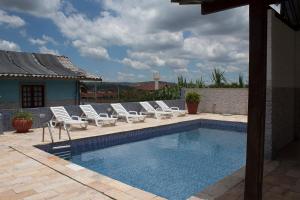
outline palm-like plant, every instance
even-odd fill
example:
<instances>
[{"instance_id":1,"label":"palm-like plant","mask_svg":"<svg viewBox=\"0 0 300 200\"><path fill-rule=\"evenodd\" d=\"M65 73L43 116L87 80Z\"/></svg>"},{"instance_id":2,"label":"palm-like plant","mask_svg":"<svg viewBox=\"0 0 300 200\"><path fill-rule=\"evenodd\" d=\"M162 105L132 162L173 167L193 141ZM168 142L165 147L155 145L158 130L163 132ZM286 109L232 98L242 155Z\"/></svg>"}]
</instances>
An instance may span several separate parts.
<instances>
[{"instance_id":1,"label":"palm-like plant","mask_svg":"<svg viewBox=\"0 0 300 200\"><path fill-rule=\"evenodd\" d=\"M196 80L195 86L197 87L195 88L201 88L205 87L205 83L202 77L199 78L201 79Z\"/></svg>"},{"instance_id":2,"label":"palm-like plant","mask_svg":"<svg viewBox=\"0 0 300 200\"><path fill-rule=\"evenodd\" d=\"M221 87L225 85L227 82L227 81L224 75L225 72L220 70L221 69L214 69L211 76L211 79L213 83L213 86L217 87Z\"/></svg>"}]
</instances>

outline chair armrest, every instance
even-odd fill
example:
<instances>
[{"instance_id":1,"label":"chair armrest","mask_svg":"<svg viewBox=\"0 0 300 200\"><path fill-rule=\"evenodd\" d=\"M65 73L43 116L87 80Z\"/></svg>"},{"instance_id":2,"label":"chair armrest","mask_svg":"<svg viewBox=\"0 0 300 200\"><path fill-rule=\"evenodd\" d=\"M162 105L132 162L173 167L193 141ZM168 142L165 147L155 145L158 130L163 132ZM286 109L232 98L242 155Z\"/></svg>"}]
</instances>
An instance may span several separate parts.
<instances>
[{"instance_id":1,"label":"chair armrest","mask_svg":"<svg viewBox=\"0 0 300 200\"><path fill-rule=\"evenodd\" d=\"M149 113L145 111L143 111L139 113L141 114L139 115L147 115Z\"/></svg>"},{"instance_id":2,"label":"chair armrest","mask_svg":"<svg viewBox=\"0 0 300 200\"><path fill-rule=\"evenodd\" d=\"M177 107L171 107L171 110L179 110L179 108Z\"/></svg>"},{"instance_id":3,"label":"chair armrest","mask_svg":"<svg viewBox=\"0 0 300 200\"><path fill-rule=\"evenodd\" d=\"M163 111L163 109L159 107L154 110L158 111Z\"/></svg>"},{"instance_id":4,"label":"chair armrest","mask_svg":"<svg viewBox=\"0 0 300 200\"><path fill-rule=\"evenodd\" d=\"M58 123L60 122L57 122L57 120L53 118L47 123L52 127L55 127L57 124Z\"/></svg>"},{"instance_id":5,"label":"chair armrest","mask_svg":"<svg viewBox=\"0 0 300 200\"><path fill-rule=\"evenodd\" d=\"M137 111L130 111L127 113L131 114L138 115Z\"/></svg>"},{"instance_id":6,"label":"chair armrest","mask_svg":"<svg viewBox=\"0 0 300 200\"><path fill-rule=\"evenodd\" d=\"M107 113L99 113L99 116L102 117L107 117L108 118L109 117Z\"/></svg>"}]
</instances>

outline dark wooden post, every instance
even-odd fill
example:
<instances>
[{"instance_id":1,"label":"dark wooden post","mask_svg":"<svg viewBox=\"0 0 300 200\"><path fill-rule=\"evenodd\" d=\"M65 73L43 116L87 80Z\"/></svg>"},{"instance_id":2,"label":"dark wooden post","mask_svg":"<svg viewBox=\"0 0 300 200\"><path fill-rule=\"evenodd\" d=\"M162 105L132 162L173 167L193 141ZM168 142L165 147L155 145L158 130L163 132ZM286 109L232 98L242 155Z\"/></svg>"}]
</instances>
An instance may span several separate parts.
<instances>
[{"instance_id":1,"label":"dark wooden post","mask_svg":"<svg viewBox=\"0 0 300 200\"><path fill-rule=\"evenodd\" d=\"M248 115L248 124L247 147L247 154L246 175L244 199L247 200L262 200L262 194L263 173L264 157L264 147L265 127L266 93L267 45L267 5L266 0L251 0L249 5L250 27L250 52L249 75L249 92Z\"/></svg>"}]
</instances>

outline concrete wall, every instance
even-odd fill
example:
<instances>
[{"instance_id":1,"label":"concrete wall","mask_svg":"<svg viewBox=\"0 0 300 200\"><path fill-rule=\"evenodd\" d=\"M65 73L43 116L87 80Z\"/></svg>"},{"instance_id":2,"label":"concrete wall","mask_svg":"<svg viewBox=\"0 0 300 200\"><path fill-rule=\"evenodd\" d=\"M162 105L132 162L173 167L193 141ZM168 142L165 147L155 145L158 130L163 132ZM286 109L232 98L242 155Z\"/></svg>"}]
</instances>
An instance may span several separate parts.
<instances>
[{"instance_id":1,"label":"concrete wall","mask_svg":"<svg viewBox=\"0 0 300 200\"><path fill-rule=\"evenodd\" d=\"M267 78L266 99L266 107L265 136L265 144L264 148L265 152L265 159L271 159L272 157L272 106L272 18L273 12L269 10L268 15L268 27L267 48Z\"/></svg>"},{"instance_id":2,"label":"concrete wall","mask_svg":"<svg viewBox=\"0 0 300 200\"><path fill-rule=\"evenodd\" d=\"M74 105L77 95L76 85L76 81L70 80L43 80L37 81L15 80L0 80L0 109L8 109L13 108L20 107L21 103L20 90L20 86L27 83L34 84L41 84L45 86L45 106L66 105Z\"/></svg>"},{"instance_id":3,"label":"concrete wall","mask_svg":"<svg viewBox=\"0 0 300 200\"><path fill-rule=\"evenodd\" d=\"M202 96L198 109L199 112L213 113L230 114L236 114L247 115L248 109L248 89L246 88L201 88L199 89L183 89L182 94L182 98L184 98L187 93L191 91L194 91L198 93Z\"/></svg>"},{"instance_id":4,"label":"concrete wall","mask_svg":"<svg viewBox=\"0 0 300 200\"><path fill-rule=\"evenodd\" d=\"M272 157L275 157L278 151L295 139L295 106L296 108L295 99L296 98L295 91L295 83L296 51L295 47L296 41L296 32L275 16L274 12L269 13L268 57L268 65L267 88L267 99L266 142L271 143L266 145L266 148L272 148Z\"/></svg>"},{"instance_id":5,"label":"concrete wall","mask_svg":"<svg viewBox=\"0 0 300 200\"><path fill-rule=\"evenodd\" d=\"M49 107L45 107L41 108L36 108L24 109L24 110L32 113L33 115L33 127L35 128L42 127L43 123L47 122L51 119L53 115ZM5 131L13 130L13 126L12 128L11 123L14 113L18 110L16 109L0 109L0 113L2 116L2 121L0 118L0 128L1 128ZM102 112L106 113L111 114L113 113L113 109L111 108L109 103L99 103L97 104L92 104L94 108L98 113ZM122 101L122 105L128 110L131 110L139 112L143 111L141 105L137 102L127 102L123 103ZM66 108L66 109L70 115L75 115L80 116L82 113L81 109L76 105L68 105L64 107ZM185 104L184 100L179 99L177 100L164 100L170 107L172 106L176 106L180 108L180 109L184 109L185 108ZM154 102L150 102L153 106L154 107L158 107L158 105Z\"/></svg>"},{"instance_id":6,"label":"concrete wall","mask_svg":"<svg viewBox=\"0 0 300 200\"><path fill-rule=\"evenodd\" d=\"M300 139L300 31L296 32L296 56L295 75L295 86L296 84L295 91L295 128L296 138L299 139Z\"/></svg>"}]
</instances>

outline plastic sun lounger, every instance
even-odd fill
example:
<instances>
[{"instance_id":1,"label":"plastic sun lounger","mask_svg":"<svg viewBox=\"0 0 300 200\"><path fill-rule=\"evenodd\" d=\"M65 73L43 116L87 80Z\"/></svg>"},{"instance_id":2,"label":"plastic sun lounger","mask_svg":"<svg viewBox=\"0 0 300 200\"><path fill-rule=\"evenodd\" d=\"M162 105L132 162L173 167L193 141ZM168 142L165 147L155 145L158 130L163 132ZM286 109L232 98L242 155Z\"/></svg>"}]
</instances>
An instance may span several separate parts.
<instances>
[{"instance_id":1,"label":"plastic sun lounger","mask_svg":"<svg viewBox=\"0 0 300 200\"><path fill-rule=\"evenodd\" d=\"M80 107L83 113L83 117L88 120L91 120L95 122L96 126L105 125L116 125L117 119L118 118L115 118L109 117L107 113L99 113L99 115L91 105L80 105Z\"/></svg>"},{"instance_id":2,"label":"plastic sun lounger","mask_svg":"<svg viewBox=\"0 0 300 200\"><path fill-rule=\"evenodd\" d=\"M169 118L173 116L173 113L169 111L161 111L163 110L159 108L157 109L153 108L153 107L149 102L145 101L146 102L140 102L141 107L142 106L145 111L146 112L140 112L140 114L147 115L151 115L155 117L156 119L163 118Z\"/></svg>"},{"instance_id":3,"label":"plastic sun lounger","mask_svg":"<svg viewBox=\"0 0 300 200\"><path fill-rule=\"evenodd\" d=\"M177 107L170 107L163 101L160 100L155 102L160 106L163 111L172 112L173 114L173 116L185 116L187 112L186 110L181 110Z\"/></svg>"},{"instance_id":4,"label":"plastic sun lounger","mask_svg":"<svg viewBox=\"0 0 300 200\"><path fill-rule=\"evenodd\" d=\"M144 115L140 115L135 111L128 111L119 103L113 103L115 104L111 104L111 106L114 110L116 114L114 116L122 118L125 118L127 123L132 122L144 122L146 116Z\"/></svg>"},{"instance_id":5,"label":"plastic sun lounger","mask_svg":"<svg viewBox=\"0 0 300 200\"><path fill-rule=\"evenodd\" d=\"M54 116L53 117L51 120L51 122L60 123L62 124L65 130L69 130L73 125L80 125L81 127L86 129L88 125L88 123L87 121L83 121L79 116L70 116L66 110L63 106L58 106L60 107L50 107L50 109L52 112Z\"/></svg>"}]
</instances>

